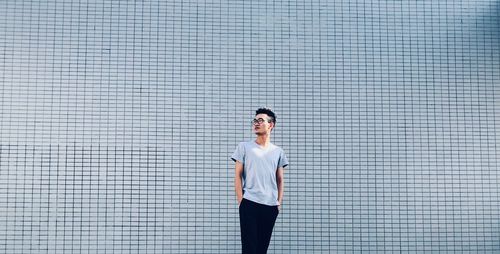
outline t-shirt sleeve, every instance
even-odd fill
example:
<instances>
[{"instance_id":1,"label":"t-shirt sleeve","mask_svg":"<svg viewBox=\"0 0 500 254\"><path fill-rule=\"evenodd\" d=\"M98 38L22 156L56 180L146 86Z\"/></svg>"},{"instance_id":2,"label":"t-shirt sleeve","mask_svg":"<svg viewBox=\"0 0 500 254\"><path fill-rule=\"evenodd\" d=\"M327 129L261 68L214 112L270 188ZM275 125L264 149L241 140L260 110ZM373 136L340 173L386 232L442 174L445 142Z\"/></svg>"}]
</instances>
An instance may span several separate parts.
<instances>
[{"instance_id":1,"label":"t-shirt sleeve","mask_svg":"<svg viewBox=\"0 0 500 254\"><path fill-rule=\"evenodd\" d=\"M283 167L283 168L287 167L289 163L287 158L284 152L282 150L281 152L278 164L278 168Z\"/></svg>"},{"instance_id":2,"label":"t-shirt sleeve","mask_svg":"<svg viewBox=\"0 0 500 254\"><path fill-rule=\"evenodd\" d=\"M242 164L244 161L245 154L244 147L243 143L240 143L234 152L231 157L232 160L236 162L236 161L240 161Z\"/></svg>"}]
</instances>

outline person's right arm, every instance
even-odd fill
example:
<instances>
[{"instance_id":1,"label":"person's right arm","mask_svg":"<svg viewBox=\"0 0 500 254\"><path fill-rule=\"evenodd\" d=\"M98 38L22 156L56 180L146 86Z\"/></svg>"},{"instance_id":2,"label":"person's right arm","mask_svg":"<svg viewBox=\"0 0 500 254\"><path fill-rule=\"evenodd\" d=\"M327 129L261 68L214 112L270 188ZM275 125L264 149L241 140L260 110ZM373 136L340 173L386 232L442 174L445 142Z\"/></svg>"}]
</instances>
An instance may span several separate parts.
<instances>
[{"instance_id":1,"label":"person's right arm","mask_svg":"<svg viewBox=\"0 0 500 254\"><path fill-rule=\"evenodd\" d=\"M243 165L240 161L236 161L235 168L235 177L234 181L236 197L237 198L238 204L240 204L243 198L242 180L243 174Z\"/></svg>"}]
</instances>

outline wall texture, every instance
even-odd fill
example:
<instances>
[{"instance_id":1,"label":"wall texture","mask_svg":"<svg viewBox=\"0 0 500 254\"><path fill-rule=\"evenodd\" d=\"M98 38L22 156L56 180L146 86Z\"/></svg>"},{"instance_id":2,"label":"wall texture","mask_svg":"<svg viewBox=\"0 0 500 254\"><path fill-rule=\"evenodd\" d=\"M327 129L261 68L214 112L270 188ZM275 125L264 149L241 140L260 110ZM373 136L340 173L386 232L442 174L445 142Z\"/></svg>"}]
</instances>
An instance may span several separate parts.
<instances>
[{"instance_id":1,"label":"wall texture","mask_svg":"<svg viewBox=\"0 0 500 254\"><path fill-rule=\"evenodd\" d=\"M228 158L240 141L252 138L250 121L257 106L271 106L279 115L273 141L285 149L291 163L286 172L285 204L276 225L269 253L496 253L500 252L500 2L496 1L328 1L308 0L286 1L154 1L0 1L0 253L240 253L238 214L233 189L233 163Z\"/></svg>"}]
</instances>

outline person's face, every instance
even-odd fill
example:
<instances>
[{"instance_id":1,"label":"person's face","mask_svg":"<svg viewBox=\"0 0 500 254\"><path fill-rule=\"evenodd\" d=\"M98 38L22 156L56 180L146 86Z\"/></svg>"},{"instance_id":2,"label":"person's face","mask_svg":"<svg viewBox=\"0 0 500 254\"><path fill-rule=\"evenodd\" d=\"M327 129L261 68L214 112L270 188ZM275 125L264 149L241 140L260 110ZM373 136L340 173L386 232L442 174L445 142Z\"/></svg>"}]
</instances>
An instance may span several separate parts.
<instances>
[{"instance_id":1,"label":"person's face","mask_svg":"<svg viewBox=\"0 0 500 254\"><path fill-rule=\"evenodd\" d=\"M258 134L263 134L270 133L273 127L274 127L274 123L270 122L270 117L266 114L259 114L254 117L254 118L252 122L252 128L255 134L260 135Z\"/></svg>"}]
</instances>

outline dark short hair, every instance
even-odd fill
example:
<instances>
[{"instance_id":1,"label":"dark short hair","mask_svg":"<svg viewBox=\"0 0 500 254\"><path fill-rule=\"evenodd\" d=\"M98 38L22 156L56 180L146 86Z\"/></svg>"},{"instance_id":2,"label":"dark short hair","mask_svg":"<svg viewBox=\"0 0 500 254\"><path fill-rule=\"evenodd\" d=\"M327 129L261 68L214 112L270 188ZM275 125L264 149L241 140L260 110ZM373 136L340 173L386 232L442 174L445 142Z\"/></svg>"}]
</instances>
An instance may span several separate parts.
<instances>
[{"instance_id":1,"label":"dark short hair","mask_svg":"<svg viewBox=\"0 0 500 254\"><path fill-rule=\"evenodd\" d=\"M267 108L260 108L256 110L256 114L255 115L261 114L265 114L268 115L272 123L276 124L276 116L275 114L271 109Z\"/></svg>"}]
</instances>

